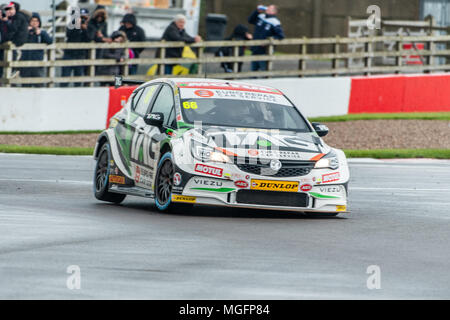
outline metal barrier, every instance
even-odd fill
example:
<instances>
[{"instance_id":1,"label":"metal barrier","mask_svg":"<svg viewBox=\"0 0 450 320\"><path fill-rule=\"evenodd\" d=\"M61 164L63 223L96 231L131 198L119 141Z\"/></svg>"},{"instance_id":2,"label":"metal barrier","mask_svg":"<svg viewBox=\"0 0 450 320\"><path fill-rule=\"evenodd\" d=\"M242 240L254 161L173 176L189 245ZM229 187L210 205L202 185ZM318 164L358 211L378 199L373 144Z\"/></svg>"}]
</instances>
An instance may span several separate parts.
<instances>
[{"instance_id":1,"label":"metal barrier","mask_svg":"<svg viewBox=\"0 0 450 320\"><path fill-rule=\"evenodd\" d=\"M112 76L96 76L96 66L122 65L122 75L135 80L148 80L164 76L175 76L164 74L164 66L168 64L198 64L197 72L189 77L205 77L208 64L233 63L233 72L207 73L208 77L231 79L261 77L294 77L331 75L336 76L345 75L416 72L440 72L450 70L448 45L450 35L441 35L437 36L381 36L354 38L335 37L331 38L304 38L277 40L227 41L210 41L193 44L190 47L197 51L197 59L179 58L165 58L167 48L180 48L187 45L182 42L146 42L117 44L81 43L56 43L51 45L27 44L19 48L10 43L1 45L0 50L4 50L4 59L0 64L3 69L3 74L0 83L5 86L24 84L41 84L51 87L56 84L78 82L93 86L97 83L112 82ZM141 48L157 50L157 55L153 58L125 59L122 63L109 59L96 59L96 51L100 49L127 49L129 48ZM44 61L13 61L13 52L25 50L45 50ZM88 51L89 58L85 60L60 60L56 58L57 50L84 49ZM78 77L57 77L56 69L66 66L86 66L88 76ZM127 65L158 65L157 74L152 76L140 75L129 76ZM29 67L44 67L46 71L44 78L20 78L14 70ZM248 63L254 61L267 61L267 71L238 72L239 61ZM262 46L267 47L267 55L251 55L239 56L239 47ZM232 47L233 56L217 57L204 53L207 47ZM308 46L324 46L331 49L329 53L309 53ZM392 57L393 64L388 65L377 65L372 62L378 57ZM298 54L275 53L275 48L292 47L298 48ZM411 55L419 56L423 63L412 65L405 64L404 60ZM363 44L364 50L359 52L348 52L348 44ZM387 50L377 43L395 42L394 50ZM281 61L292 61L286 68L274 68L274 64ZM364 63L360 66L353 66L348 62L352 59L362 59ZM444 57L445 63L438 64L435 57ZM326 67L311 64L311 62L326 62ZM404 50L404 44L412 44L412 50ZM423 44L423 50L417 50L416 42Z\"/></svg>"}]
</instances>

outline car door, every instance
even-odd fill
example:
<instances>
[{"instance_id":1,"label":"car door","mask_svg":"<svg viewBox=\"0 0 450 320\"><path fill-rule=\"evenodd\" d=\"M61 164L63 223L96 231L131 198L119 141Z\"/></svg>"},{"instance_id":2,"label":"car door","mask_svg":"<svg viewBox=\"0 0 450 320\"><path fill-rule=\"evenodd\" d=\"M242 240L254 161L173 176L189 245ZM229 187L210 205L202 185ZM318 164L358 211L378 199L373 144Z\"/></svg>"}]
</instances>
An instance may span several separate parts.
<instances>
[{"instance_id":1,"label":"car door","mask_svg":"<svg viewBox=\"0 0 450 320\"><path fill-rule=\"evenodd\" d=\"M145 157L142 149L144 141L143 137L144 135L146 125L143 118L151 106L151 104L159 90L160 84L152 84L145 87L141 88L133 94L129 112L125 112L116 127L116 136L119 143L120 153L124 164L126 165L128 173L131 177L135 177L136 173L139 169L135 170L137 165L150 166L148 157Z\"/></svg>"}]
</instances>

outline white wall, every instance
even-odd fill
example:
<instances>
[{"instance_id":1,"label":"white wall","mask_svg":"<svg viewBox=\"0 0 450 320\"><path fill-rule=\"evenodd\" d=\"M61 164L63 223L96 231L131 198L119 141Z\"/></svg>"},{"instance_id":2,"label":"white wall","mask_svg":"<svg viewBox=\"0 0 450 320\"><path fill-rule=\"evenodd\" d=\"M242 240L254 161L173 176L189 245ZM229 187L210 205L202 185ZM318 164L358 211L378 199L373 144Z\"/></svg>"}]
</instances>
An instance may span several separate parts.
<instances>
[{"instance_id":1,"label":"white wall","mask_svg":"<svg viewBox=\"0 0 450 320\"><path fill-rule=\"evenodd\" d=\"M78 130L99 130L105 128L109 99L109 88L0 88L0 131L55 131Z\"/></svg>"},{"instance_id":2,"label":"white wall","mask_svg":"<svg viewBox=\"0 0 450 320\"><path fill-rule=\"evenodd\" d=\"M348 109L351 85L351 77L322 77L320 78L291 78L269 79L256 79L242 80L246 82L270 86L280 90L298 107L305 116L310 117L338 115L344 115L348 113Z\"/></svg>"}]
</instances>

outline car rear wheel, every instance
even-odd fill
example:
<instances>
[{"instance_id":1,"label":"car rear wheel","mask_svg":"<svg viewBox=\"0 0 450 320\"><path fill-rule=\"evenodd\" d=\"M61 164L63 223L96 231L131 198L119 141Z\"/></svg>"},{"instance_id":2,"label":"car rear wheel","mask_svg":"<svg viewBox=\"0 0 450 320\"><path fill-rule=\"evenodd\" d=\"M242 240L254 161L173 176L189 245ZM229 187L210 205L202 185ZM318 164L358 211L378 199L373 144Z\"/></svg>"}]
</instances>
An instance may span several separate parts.
<instances>
[{"instance_id":1,"label":"car rear wheel","mask_svg":"<svg viewBox=\"0 0 450 320\"><path fill-rule=\"evenodd\" d=\"M115 203L121 203L125 199L126 195L122 194L114 193L108 191L109 182L110 166L111 155L109 143L105 143L101 148L97 160L95 168L94 181L94 193L95 197L99 200L104 201Z\"/></svg>"}]
</instances>

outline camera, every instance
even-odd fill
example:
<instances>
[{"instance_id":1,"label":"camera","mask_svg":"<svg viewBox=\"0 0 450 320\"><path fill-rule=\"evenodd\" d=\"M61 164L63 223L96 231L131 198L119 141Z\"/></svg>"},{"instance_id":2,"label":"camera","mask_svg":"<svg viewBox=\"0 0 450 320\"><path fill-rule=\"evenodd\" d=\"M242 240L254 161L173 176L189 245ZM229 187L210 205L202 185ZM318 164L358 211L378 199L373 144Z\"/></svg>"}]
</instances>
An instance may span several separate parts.
<instances>
[{"instance_id":1,"label":"camera","mask_svg":"<svg viewBox=\"0 0 450 320\"><path fill-rule=\"evenodd\" d=\"M0 13L0 18L2 18L6 17L6 10L4 9L2 9Z\"/></svg>"}]
</instances>

